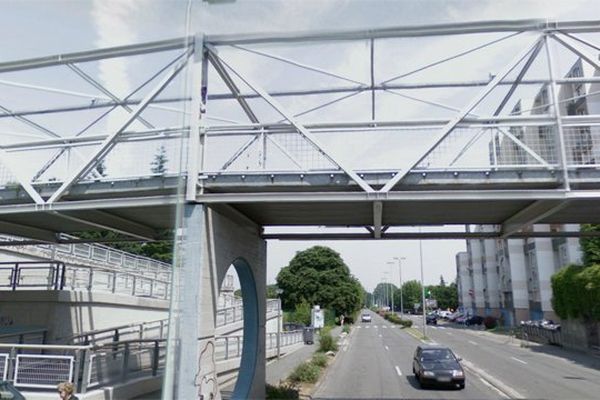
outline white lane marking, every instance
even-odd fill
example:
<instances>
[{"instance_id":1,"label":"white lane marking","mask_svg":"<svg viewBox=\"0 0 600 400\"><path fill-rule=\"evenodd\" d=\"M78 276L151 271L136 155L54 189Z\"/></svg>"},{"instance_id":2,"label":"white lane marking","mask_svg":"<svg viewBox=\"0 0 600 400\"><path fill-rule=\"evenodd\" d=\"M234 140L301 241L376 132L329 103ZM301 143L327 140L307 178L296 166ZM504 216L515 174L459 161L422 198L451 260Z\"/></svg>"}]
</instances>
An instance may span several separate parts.
<instances>
[{"instance_id":1,"label":"white lane marking","mask_svg":"<svg viewBox=\"0 0 600 400\"><path fill-rule=\"evenodd\" d=\"M445 332L446 334L451 336L454 334L450 332Z\"/></svg>"},{"instance_id":2,"label":"white lane marking","mask_svg":"<svg viewBox=\"0 0 600 400\"><path fill-rule=\"evenodd\" d=\"M384 346L386 350L389 350L389 347L386 345Z\"/></svg>"},{"instance_id":3,"label":"white lane marking","mask_svg":"<svg viewBox=\"0 0 600 400\"><path fill-rule=\"evenodd\" d=\"M516 361L526 365L528 363L524 361L514 357L509 357L512 359Z\"/></svg>"},{"instance_id":4,"label":"white lane marking","mask_svg":"<svg viewBox=\"0 0 600 400\"><path fill-rule=\"evenodd\" d=\"M447 329L444 327L439 327L439 329Z\"/></svg>"},{"instance_id":5,"label":"white lane marking","mask_svg":"<svg viewBox=\"0 0 600 400\"><path fill-rule=\"evenodd\" d=\"M368 329L371 327L369 326L364 327L367 329Z\"/></svg>"},{"instance_id":6,"label":"white lane marking","mask_svg":"<svg viewBox=\"0 0 600 400\"><path fill-rule=\"evenodd\" d=\"M382 325L382 328L386 328L388 327L384 325L383 327Z\"/></svg>"},{"instance_id":7,"label":"white lane marking","mask_svg":"<svg viewBox=\"0 0 600 400\"><path fill-rule=\"evenodd\" d=\"M402 376L402 373L398 366L395 366L396 371L399 376Z\"/></svg>"},{"instance_id":8,"label":"white lane marking","mask_svg":"<svg viewBox=\"0 0 600 400\"><path fill-rule=\"evenodd\" d=\"M379 334L379 337L382 337L382 334Z\"/></svg>"},{"instance_id":9,"label":"white lane marking","mask_svg":"<svg viewBox=\"0 0 600 400\"><path fill-rule=\"evenodd\" d=\"M376 328L379 326L375 325L372 327Z\"/></svg>"},{"instance_id":10,"label":"white lane marking","mask_svg":"<svg viewBox=\"0 0 600 400\"><path fill-rule=\"evenodd\" d=\"M477 346L478 344L475 342L469 340L468 342L473 345Z\"/></svg>"}]
</instances>

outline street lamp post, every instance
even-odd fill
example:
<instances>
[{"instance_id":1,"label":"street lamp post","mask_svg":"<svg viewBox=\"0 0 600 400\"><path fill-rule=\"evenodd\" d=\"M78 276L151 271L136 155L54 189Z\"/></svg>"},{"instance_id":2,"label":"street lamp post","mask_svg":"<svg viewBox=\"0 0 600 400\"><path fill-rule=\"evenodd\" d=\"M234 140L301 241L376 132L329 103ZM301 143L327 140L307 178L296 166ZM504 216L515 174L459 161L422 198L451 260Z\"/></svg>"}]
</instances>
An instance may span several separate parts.
<instances>
[{"instance_id":1,"label":"street lamp post","mask_svg":"<svg viewBox=\"0 0 600 400\"><path fill-rule=\"evenodd\" d=\"M278 301L278 308L277 329L277 336L276 340L277 350L277 358L280 359L281 355L281 328L282 320L281 316L282 310L281 303L281 299L280 295L283 293L283 289L277 288L276 290Z\"/></svg>"},{"instance_id":2,"label":"street lamp post","mask_svg":"<svg viewBox=\"0 0 600 400\"><path fill-rule=\"evenodd\" d=\"M403 283L402 280L401 265L401 261L407 259L404 257L394 257L394 259L398 261L399 273L400 296L401 319L402 318L404 317L403 306L403 294L402 287Z\"/></svg>"},{"instance_id":3,"label":"street lamp post","mask_svg":"<svg viewBox=\"0 0 600 400\"><path fill-rule=\"evenodd\" d=\"M424 277L423 268L423 256L422 243L422 239L419 239L420 266L421 279L422 293L422 324L423 336L426 337L426 316L425 295ZM419 226L419 233L421 233L421 229Z\"/></svg>"}]
</instances>

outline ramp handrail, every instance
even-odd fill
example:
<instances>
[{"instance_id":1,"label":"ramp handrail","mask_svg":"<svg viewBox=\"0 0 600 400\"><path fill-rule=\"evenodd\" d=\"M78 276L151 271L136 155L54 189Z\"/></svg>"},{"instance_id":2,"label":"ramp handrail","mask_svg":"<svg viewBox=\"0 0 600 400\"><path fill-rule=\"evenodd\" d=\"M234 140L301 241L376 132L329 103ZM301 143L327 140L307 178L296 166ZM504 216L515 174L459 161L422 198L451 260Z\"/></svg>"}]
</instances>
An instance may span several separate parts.
<instances>
[{"instance_id":1,"label":"ramp handrail","mask_svg":"<svg viewBox=\"0 0 600 400\"><path fill-rule=\"evenodd\" d=\"M101 290L109 291L113 293L119 293L163 299L169 299L170 281L135 273L119 271L114 269L88 266L84 265L68 265L62 262L54 261L17 261L15 262L0 262L0 289L7 288L14 290L28 288L44 288L48 290L62 290L66 288L74 289ZM2 277L4 273L8 283L2 284Z\"/></svg>"}]
</instances>

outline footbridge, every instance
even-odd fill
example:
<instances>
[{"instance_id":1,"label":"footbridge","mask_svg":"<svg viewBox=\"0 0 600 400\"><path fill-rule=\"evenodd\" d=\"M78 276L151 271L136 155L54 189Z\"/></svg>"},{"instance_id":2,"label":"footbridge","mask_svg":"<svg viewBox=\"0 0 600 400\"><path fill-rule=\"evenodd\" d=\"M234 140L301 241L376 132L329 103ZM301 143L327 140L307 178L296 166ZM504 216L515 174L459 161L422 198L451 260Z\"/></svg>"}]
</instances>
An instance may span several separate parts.
<instances>
[{"instance_id":1,"label":"footbridge","mask_svg":"<svg viewBox=\"0 0 600 400\"><path fill-rule=\"evenodd\" d=\"M265 297L266 239L338 238L385 239L481 236L515 238L535 235L578 236L580 231L563 231L560 224L600 223L600 110L598 104L600 21L515 20L338 31L216 35L201 33L178 39L69 53L0 63L0 80L10 95L3 100L0 123L12 135L3 135L1 147L0 231L30 239L22 244L78 242L62 235L92 230L110 230L130 239L151 241L163 238L164 230L174 232L177 251L170 292L173 299L163 389L164 398L219 398L215 305L219 284L232 264L239 275L244 299L244 344L241 354L241 371L232 398L264 398L266 301ZM128 64L131 86L127 93L97 71L112 63ZM454 233L409 232L406 226L456 224ZM361 228L357 231L300 233L299 227ZM462 229L465 224L492 225L494 229L470 233ZM532 224L549 224L552 228L542 232L531 229Z\"/></svg>"}]
</instances>

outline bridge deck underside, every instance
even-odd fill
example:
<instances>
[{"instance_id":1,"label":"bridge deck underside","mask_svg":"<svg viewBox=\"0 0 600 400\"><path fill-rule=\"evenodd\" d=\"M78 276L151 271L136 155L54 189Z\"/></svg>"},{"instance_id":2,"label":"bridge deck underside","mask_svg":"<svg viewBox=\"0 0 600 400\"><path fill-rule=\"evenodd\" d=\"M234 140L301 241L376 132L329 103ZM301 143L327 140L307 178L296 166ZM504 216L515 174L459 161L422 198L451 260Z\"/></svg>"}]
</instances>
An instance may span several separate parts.
<instances>
[{"instance_id":1,"label":"bridge deck underside","mask_svg":"<svg viewBox=\"0 0 600 400\"><path fill-rule=\"evenodd\" d=\"M573 172L574 190L564 191L553 171L505 172L477 172L454 174L450 172L411 174L394 192L384 193L360 191L343 173L329 173L301 176L297 174L229 175L203 176L203 192L198 192L197 201L226 212L249 219L262 226L375 226L377 217L374 205L381 204L380 226L398 226L460 224L503 224L526 210L533 210L536 223L556 224L573 223L600 223L600 201L594 177L597 171ZM87 182L76 185L62 201L50 207L37 207L24 201L18 189L0 189L0 229L6 233L28 237L22 229L30 228L52 233L74 233L83 231L111 229L127 233L133 227L133 231L152 232L173 228L176 213L178 177L174 175L147 179L106 182L101 181ZM365 174L365 178L377 189L379 180L389 176L388 172ZM527 216L522 221L529 221Z\"/></svg>"}]
</instances>

